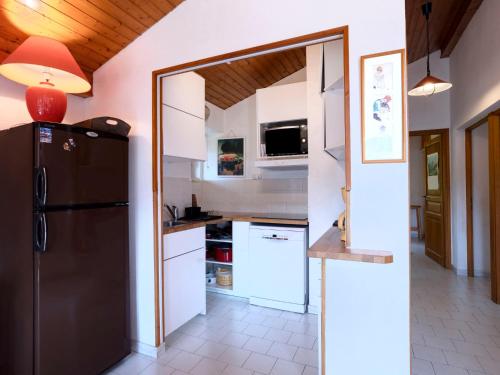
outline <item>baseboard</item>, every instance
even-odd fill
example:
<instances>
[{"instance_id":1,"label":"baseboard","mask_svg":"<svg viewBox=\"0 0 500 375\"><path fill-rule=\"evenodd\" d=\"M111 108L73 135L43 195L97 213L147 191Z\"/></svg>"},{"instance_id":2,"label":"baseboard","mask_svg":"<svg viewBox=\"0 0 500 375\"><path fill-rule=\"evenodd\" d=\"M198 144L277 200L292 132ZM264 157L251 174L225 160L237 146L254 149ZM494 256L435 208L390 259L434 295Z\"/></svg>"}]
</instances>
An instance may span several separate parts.
<instances>
[{"instance_id":1,"label":"baseboard","mask_svg":"<svg viewBox=\"0 0 500 375\"><path fill-rule=\"evenodd\" d=\"M308 305L307 313L308 311L308 313L317 315L319 314L319 310L318 306L312 305Z\"/></svg>"},{"instance_id":2,"label":"baseboard","mask_svg":"<svg viewBox=\"0 0 500 375\"><path fill-rule=\"evenodd\" d=\"M278 301L255 297L249 297L249 304L277 309L294 312L299 313L305 313L306 305L301 305L293 303Z\"/></svg>"},{"instance_id":3,"label":"baseboard","mask_svg":"<svg viewBox=\"0 0 500 375\"><path fill-rule=\"evenodd\" d=\"M132 351L138 353L157 359L160 355L161 352L165 350L165 344L163 343L158 347L152 346L147 344L132 340Z\"/></svg>"},{"instance_id":4,"label":"baseboard","mask_svg":"<svg viewBox=\"0 0 500 375\"><path fill-rule=\"evenodd\" d=\"M454 266L452 264L451 268L454 273L459 276L463 276L467 277L468 275L468 273L467 269L458 269ZM477 278L488 278L490 277L490 273L488 272L474 270L474 277Z\"/></svg>"}]
</instances>

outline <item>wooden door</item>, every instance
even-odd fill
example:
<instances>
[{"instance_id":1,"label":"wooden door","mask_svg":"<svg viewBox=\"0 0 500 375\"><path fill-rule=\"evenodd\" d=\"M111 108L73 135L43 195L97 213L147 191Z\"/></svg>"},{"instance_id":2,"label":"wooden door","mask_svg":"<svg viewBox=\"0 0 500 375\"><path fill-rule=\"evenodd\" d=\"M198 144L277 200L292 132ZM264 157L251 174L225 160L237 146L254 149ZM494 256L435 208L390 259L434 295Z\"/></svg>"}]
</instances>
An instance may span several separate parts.
<instances>
[{"instance_id":1,"label":"wooden door","mask_svg":"<svg viewBox=\"0 0 500 375\"><path fill-rule=\"evenodd\" d=\"M444 267L446 267L447 262L446 255L447 218L446 211L445 193L446 188L444 175L445 167L443 139L441 134L426 136L424 141L425 149L426 175L426 190L424 214L425 232L425 254Z\"/></svg>"}]
</instances>

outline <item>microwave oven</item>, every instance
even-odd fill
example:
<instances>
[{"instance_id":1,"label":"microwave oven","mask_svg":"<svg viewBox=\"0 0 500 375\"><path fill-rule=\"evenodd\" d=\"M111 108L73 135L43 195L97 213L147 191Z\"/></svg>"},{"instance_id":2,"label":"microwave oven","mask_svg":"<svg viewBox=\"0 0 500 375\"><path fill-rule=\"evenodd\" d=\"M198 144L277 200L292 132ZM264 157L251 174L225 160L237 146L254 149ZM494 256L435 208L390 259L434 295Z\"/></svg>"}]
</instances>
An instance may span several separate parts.
<instances>
[{"instance_id":1,"label":"microwave oven","mask_svg":"<svg viewBox=\"0 0 500 375\"><path fill-rule=\"evenodd\" d=\"M261 144L263 147L263 156L271 157L276 156L281 156L308 155L308 144L307 123L306 119L261 124Z\"/></svg>"}]
</instances>

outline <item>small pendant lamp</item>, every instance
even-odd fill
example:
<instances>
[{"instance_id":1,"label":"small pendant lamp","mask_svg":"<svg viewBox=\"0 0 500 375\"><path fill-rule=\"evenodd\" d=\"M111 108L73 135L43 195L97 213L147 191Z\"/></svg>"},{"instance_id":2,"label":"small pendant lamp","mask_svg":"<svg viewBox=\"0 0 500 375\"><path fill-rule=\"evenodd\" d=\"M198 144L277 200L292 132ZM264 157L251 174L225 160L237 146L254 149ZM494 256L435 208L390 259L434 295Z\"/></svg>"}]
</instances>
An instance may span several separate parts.
<instances>
[{"instance_id":1,"label":"small pendant lamp","mask_svg":"<svg viewBox=\"0 0 500 375\"><path fill-rule=\"evenodd\" d=\"M432 3L428 1L422 5L422 11L426 19L426 26L427 48L427 74L425 78L418 82L414 88L408 92L408 95L413 96L428 96L445 91L451 88L452 84L431 75L430 68L430 53L429 30L429 17L432 10Z\"/></svg>"}]
</instances>

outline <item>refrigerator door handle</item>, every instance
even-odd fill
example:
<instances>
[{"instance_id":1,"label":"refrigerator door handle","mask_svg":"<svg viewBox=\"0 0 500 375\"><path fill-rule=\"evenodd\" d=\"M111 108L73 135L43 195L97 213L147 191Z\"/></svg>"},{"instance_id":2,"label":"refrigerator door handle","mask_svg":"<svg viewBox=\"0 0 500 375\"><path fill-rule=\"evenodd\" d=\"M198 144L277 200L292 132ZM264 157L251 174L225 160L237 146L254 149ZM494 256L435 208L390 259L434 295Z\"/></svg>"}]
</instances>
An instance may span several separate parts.
<instances>
[{"instance_id":1,"label":"refrigerator door handle","mask_svg":"<svg viewBox=\"0 0 500 375\"><path fill-rule=\"evenodd\" d=\"M47 225L45 212L41 214L38 214L36 225L35 234L35 250L42 253L47 251Z\"/></svg>"},{"instance_id":2,"label":"refrigerator door handle","mask_svg":"<svg viewBox=\"0 0 500 375\"><path fill-rule=\"evenodd\" d=\"M37 175L35 191L38 206L43 206L46 204L47 198L47 175L46 168L44 167L40 167L37 172Z\"/></svg>"}]
</instances>

